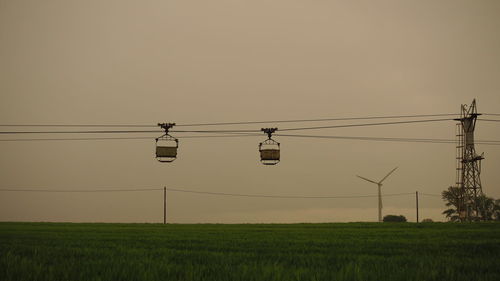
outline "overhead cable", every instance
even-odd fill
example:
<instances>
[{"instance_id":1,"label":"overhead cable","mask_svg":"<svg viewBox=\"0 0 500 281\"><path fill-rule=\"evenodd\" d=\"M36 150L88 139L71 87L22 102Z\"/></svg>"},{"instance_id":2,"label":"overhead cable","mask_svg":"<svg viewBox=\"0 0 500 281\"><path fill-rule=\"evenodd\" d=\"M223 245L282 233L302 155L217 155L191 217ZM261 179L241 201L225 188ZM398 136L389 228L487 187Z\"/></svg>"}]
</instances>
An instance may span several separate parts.
<instances>
[{"instance_id":1,"label":"overhead cable","mask_svg":"<svg viewBox=\"0 0 500 281\"><path fill-rule=\"evenodd\" d=\"M500 120L492 119L486 119L478 118L477 120L483 121L494 122L500 122Z\"/></svg>"},{"instance_id":2,"label":"overhead cable","mask_svg":"<svg viewBox=\"0 0 500 281\"><path fill-rule=\"evenodd\" d=\"M6 135L7 134L96 134L100 133L109 134L117 133L121 134L130 133L161 133L161 130L88 130L86 131L0 131L0 134ZM385 122L373 123L351 124L324 126L312 127L290 128L279 129L279 131L307 130L326 129L336 128L357 127L391 125L403 124L448 121L453 119L428 119L426 120L415 120L403 121ZM256 133L261 131L259 130L173 130L170 132L185 133Z\"/></svg>"},{"instance_id":3,"label":"overhead cable","mask_svg":"<svg viewBox=\"0 0 500 281\"><path fill-rule=\"evenodd\" d=\"M131 192L150 191L154 191L163 190L163 188L159 188L131 189L88 189L90 190L82 189L71 190L63 189L15 189L11 188L9 189L0 189L0 191L11 192L41 192L62 193L85 193L90 192L88 193L101 192Z\"/></svg>"},{"instance_id":4,"label":"overhead cable","mask_svg":"<svg viewBox=\"0 0 500 281\"><path fill-rule=\"evenodd\" d=\"M326 199L357 198L374 197L378 197L378 195L360 195L338 196L296 196L274 195L262 195L246 194L230 193L212 192L200 191L181 189L167 188L168 191L189 193L211 195L243 197L267 198L297 199ZM385 194L383 196L393 196L412 195L415 193L410 193Z\"/></svg>"},{"instance_id":5,"label":"overhead cable","mask_svg":"<svg viewBox=\"0 0 500 281\"><path fill-rule=\"evenodd\" d=\"M100 140L155 140L151 137L89 137L87 138L26 138L4 139L0 139L0 142L5 142L26 141L90 141L95 140L99 141ZM178 139L201 138L223 138L234 137L261 136L261 134L231 134L227 135L222 134L218 135L196 135L184 136L178 137Z\"/></svg>"},{"instance_id":6,"label":"overhead cable","mask_svg":"<svg viewBox=\"0 0 500 281\"><path fill-rule=\"evenodd\" d=\"M262 195L251 194L229 193L201 191L182 189L170 188L166 188L167 191L176 192L200 194L208 195L225 196L242 197L265 198L294 199L338 199L359 198L363 198L378 197L378 195L359 195L337 196L300 196L278 195ZM163 188L125 189L88 189L90 190L82 189L71 190L63 189L22 189L7 188L3 189L0 189L0 191L11 192L40 192L63 193L89 193L96 192L127 192L150 191L160 191L164 190ZM406 193L384 194L384 196L395 196L412 195L415 193Z\"/></svg>"},{"instance_id":7,"label":"overhead cable","mask_svg":"<svg viewBox=\"0 0 500 281\"><path fill-rule=\"evenodd\" d=\"M336 128L359 127L374 126L403 124L420 123L438 122L445 121L453 121L453 119L437 119L417 120L401 121L387 122L371 123L349 124L340 125L322 126L309 127L291 128L286 128L278 129L278 132L283 131L306 130L329 129ZM256 130L174 130L171 132L192 133L243 133L256 132Z\"/></svg>"},{"instance_id":8,"label":"overhead cable","mask_svg":"<svg viewBox=\"0 0 500 281\"><path fill-rule=\"evenodd\" d=\"M89 128L96 127L107 127L111 128L116 127L128 128L139 127L149 128L158 127L157 125L135 124L0 124L0 127L69 127L91 127Z\"/></svg>"},{"instance_id":9,"label":"overhead cable","mask_svg":"<svg viewBox=\"0 0 500 281\"><path fill-rule=\"evenodd\" d=\"M323 139L355 140L370 141L406 142L417 143L433 143L442 144L456 143L456 141L452 139L422 138L383 137L357 136L342 136L320 135L315 135L277 134L274 136L283 137L312 138ZM26 138L4 139L0 139L0 142L35 141L89 141L98 140L96 141L105 140L152 140L152 137L90 137L86 138ZM178 137L179 139L200 138L219 138L242 137L260 137L262 134L244 134L229 134L207 135L191 135ZM476 140L475 144L494 145L500 145L500 140Z\"/></svg>"},{"instance_id":10,"label":"overhead cable","mask_svg":"<svg viewBox=\"0 0 500 281\"><path fill-rule=\"evenodd\" d=\"M121 134L130 133L162 133L162 131L160 130L104 130L106 131L98 130L90 130L88 131L0 131L0 134L96 134L100 133L109 134L117 133Z\"/></svg>"},{"instance_id":11,"label":"overhead cable","mask_svg":"<svg viewBox=\"0 0 500 281\"><path fill-rule=\"evenodd\" d=\"M429 114L407 115L372 116L358 117L346 117L328 118L306 119L279 120L255 121L227 122L204 123L178 124L175 126L212 126L235 125L255 124L276 123L289 123L312 122L337 121L362 120L375 119L411 118L433 117L444 116L453 116L458 114L448 113L442 114ZM157 127L157 125L139 124L0 124L0 127L72 127L111 127L109 128L118 127L126 128L139 127L150 128Z\"/></svg>"},{"instance_id":12,"label":"overhead cable","mask_svg":"<svg viewBox=\"0 0 500 281\"><path fill-rule=\"evenodd\" d=\"M237 125L259 124L274 123L290 123L313 122L338 121L381 119L419 118L426 117L453 116L458 115L454 113L444 113L442 114L430 114L408 115L399 115L377 116L353 117L322 118L312 119L302 119L280 120L249 121L233 122L196 123L177 124L176 127L185 126L183 127L194 126L192 127L201 126L214 126ZM93 128L103 127L114 128L118 127L125 128L131 128L135 127L140 128L154 128L158 125L138 124L0 124L0 127L65 127L69 128L74 127L83 127ZM500 114L488 113L483 113L483 115L500 116ZM490 121L497 121L499 120L479 119L477 120Z\"/></svg>"},{"instance_id":13,"label":"overhead cable","mask_svg":"<svg viewBox=\"0 0 500 281\"><path fill-rule=\"evenodd\" d=\"M420 195L428 196L435 197L442 197L442 195L436 194L421 193L417 193Z\"/></svg>"},{"instance_id":14,"label":"overhead cable","mask_svg":"<svg viewBox=\"0 0 500 281\"><path fill-rule=\"evenodd\" d=\"M424 123L433 122L448 121L452 121L452 119L438 119L416 120L405 121L383 122L375 123L353 124L338 125L328 126L307 127L295 128L288 128L280 129L277 131L282 131L303 130L327 129L334 128L358 127L366 126L370 126L391 125L403 124L416 123Z\"/></svg>"},{"instance_id":15,"label":"overhead cable","mask_svg":"<svg viewBox=\"0 0 500 281\"><path fill-rule=\"evenodd\" d=\"M144 139L151 140L154 138L148 137L90 137L88 138L26 138L4 139L0 139L0 142L4 142L31 141L89 141L93 140L91 141L97 140L95 141L104 140L142 140Z\"/></svg>"},{"instance_id":16,"label":"overhead cable","mask_svg":"<svg viewBox=\"0 0 500 281\"><path fill-rule=\"evenodd\" d=\"M277 134L274 136L285 137L313 138L326 139L340 139L353 140L374 141L378 141L401 142L406 142L429 143L442 143L447 144L452 143L456 143L456 141L451 139L433 139L429 138L425 139L423 138L399 138L391 137L393 138L383 137L374 137L352 136L336 136L314 135L304 135L282 134ZM486 141L476 140L475 142L476 144L495 145L500 145L500 141L496 140L490 140Z\"/></svg>"},{"instance_id":17,"label":"overhead cable","mask_svg":"<svg viewBox=\"0 0 500 281\"><path fill-rule=\"evenodd\" d=\"M259 121L253 121L231 122L203 123L179 124L175 126L209 126L232 125L259 124L274 123L289 123L312 122L337 121L361 120L378 119L406 118L436 117L441 116L454 116L458 114L447 113L445 114L431 114L409 115L403 115L381 116L353 117L330 118L310 119L281 120Z\"/></svg>"}]
</instances>

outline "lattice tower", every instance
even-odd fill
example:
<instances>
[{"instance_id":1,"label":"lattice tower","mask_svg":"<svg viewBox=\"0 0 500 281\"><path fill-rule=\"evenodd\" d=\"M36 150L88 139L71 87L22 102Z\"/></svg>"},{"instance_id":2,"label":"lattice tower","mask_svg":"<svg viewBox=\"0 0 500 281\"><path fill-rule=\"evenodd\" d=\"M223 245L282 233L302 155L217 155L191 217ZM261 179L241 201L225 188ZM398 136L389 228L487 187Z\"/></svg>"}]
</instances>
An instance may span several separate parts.
<instances>
[{"instance_id":1,"label":"lattice tower","mask_svg":"<svg viewBox=\"0 0 500 281\"><path fill-rule=\"evenodd\" d=\"M480 178L481 168L481 162L484 158L484 154L478 155L475 150L474 141L474 132L476 124L477 116L482 115L477 113L475 98L470 106L465 105L461 105L461 113L459 118L454 120L459 121L457 125L457 153L456 186L459 192L459 205L457 210L462 221L473 220L477 220L481 217L479 213L480 205L479 198L482 194L482 187Z\"/></svg>"}]
</instances>

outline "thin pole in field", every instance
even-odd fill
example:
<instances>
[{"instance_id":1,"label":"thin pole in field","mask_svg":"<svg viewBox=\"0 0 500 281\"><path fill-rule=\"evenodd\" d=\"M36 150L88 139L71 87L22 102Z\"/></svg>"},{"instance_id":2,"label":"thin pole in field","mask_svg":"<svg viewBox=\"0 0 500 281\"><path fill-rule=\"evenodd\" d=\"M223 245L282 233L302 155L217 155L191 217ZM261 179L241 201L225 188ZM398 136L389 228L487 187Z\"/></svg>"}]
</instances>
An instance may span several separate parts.
<instances>
[{"instance_id":1,"label":"thin pole in field","mask_svg":"<svg viewBox=\"0 0 500 281\"><path fill-rule=\"evenodd\" d=\"M416 221L418 224L419 220L419 208L418 195L418 191L416 191Z\"/></svg>"},{"instance_id":2,"label":"thin pole in field","mask_svg":"<svg viewBox=\"0 0 500 281\"><path fill-rule=\"evenodd\" d=\"M163 224L166 224L166 187L164 187L164 196L163 200L164 198L163 203L164 203L163 206L164 204L163 220Z\"/></svg>"}]
</instances>

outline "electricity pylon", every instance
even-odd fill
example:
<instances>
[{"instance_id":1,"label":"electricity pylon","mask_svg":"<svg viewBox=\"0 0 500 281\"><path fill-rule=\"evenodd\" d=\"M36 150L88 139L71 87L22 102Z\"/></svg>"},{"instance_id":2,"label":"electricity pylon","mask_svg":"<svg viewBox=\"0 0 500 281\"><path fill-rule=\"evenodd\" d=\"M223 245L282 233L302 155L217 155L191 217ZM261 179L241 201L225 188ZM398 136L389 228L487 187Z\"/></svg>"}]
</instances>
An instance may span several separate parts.
<instances>
[{"instance_id":1,"label":"electricity pylon","mask_svg":"<svg viewBox=\"0 0 500 281\"><path fill-rule=\"evenodd\" d=\"M383 178L378 182L376 182L374 181L358 175L356 176L362 179L372 183L377 184L378 188L378 221L381 222L382 222L382 197L381 192L382 182L389 177L389 175L393 173L398 167L397 167L392 170Z\"/></svg>"},{"instance_id":2,"label":"electricity pylon","mask_svg":"<svg viewBox=\"0 0 500 281\"><path fill-rule=\"evenodd\" d=\"M474 133L477 117L482 114L477 113L475 98L470 106L465 105L461 105L461 111L460 118L453 120L460 121L457 125L457 153L456 184L459 194L457 210L461 221L472 220L476 220L480 218L479 210L481 202L477 199L482 195L482 187L480 178L481 168L481 162L484 158L484 153L480 155L476 154L474 143Z\"/></svg>"}]
</instances>

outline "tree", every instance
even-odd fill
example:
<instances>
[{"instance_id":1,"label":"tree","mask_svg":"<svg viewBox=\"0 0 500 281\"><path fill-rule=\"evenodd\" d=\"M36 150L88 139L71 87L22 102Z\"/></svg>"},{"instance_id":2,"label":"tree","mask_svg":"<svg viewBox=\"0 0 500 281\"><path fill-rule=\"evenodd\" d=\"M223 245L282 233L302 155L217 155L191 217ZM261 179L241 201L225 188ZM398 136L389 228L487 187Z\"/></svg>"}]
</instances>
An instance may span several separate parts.
<instances>
[{"instance_id":1,"label":"tree","mask_svg":"<svg viewBox=\"0 0 500 281\"><path fill-rule=\"evenodd\" d=\"M448 189L442 192L442 198L446 203L444 204L448 207L452 207L442 212L451 222L461 221L458 210L460 205L460 192L458 188L456 187L449 187Z\"/></svg>"},{"instance_id":2,"label":"tree","mask_svg":"<svg viewBox=\"0 0 500 281\"><path fill-rule=\"evenodd\" d=\"M402 215L399 216L395 215L387 215L383 217L383 222L405 222L408 220Z\"/></svg>"},{"instance_id":3,"label":"tree","mask_svg":"<svg viewBox=\"0 0 500 281\"><path fill-rule=\"evenodd\" d=\"M495 200L492 198L488 197L484 195L482 195L478 197L477 196L476 203L479 207L478 208L479 216L481 220L489 221L493 220L493 216L495 209Z\"/></svg>"},{"instance_id":4,"label":"tree","mask_svg":"<svg viewBox=\"0 0 500 281\"><path fill-rule=\"evenodd\" d=\"M480 220L485 221L491 221L493 220L500 221L500 199L496 200L483 194L477 197L475 202L478 207L478 212L477 217L469 216L468 221L476 221ZM442 212L449 220L453 222L460 221L465 221L465 218L460 216L459 211L460 202L461 194L459 188L455 187L449 187L448 190L442 191L442 199L446 202L445 205L450 208Z\"/></svg>"},{"instance_id":5,"label":"tree","mask_svg":"<svg viewBox=\"0 0 500 281\"><path fill-rule=\"evenodd\" d=\"M494 203L495 206L493 212L493 217L495 221L500 221L500 199L496 199Z\"/></svg>"},{"instance_id":6,"label":"tree","mask_svg":"<svg viewBox=\"0 0 500 281\"><path fill-rule=\"evenodd\" d=\"M500 199L496 199L483 195L479 197L478 198L479 208L479 212L481 216L481 219L487 221L500 221Z\"/></svg>"}]
</instances>

